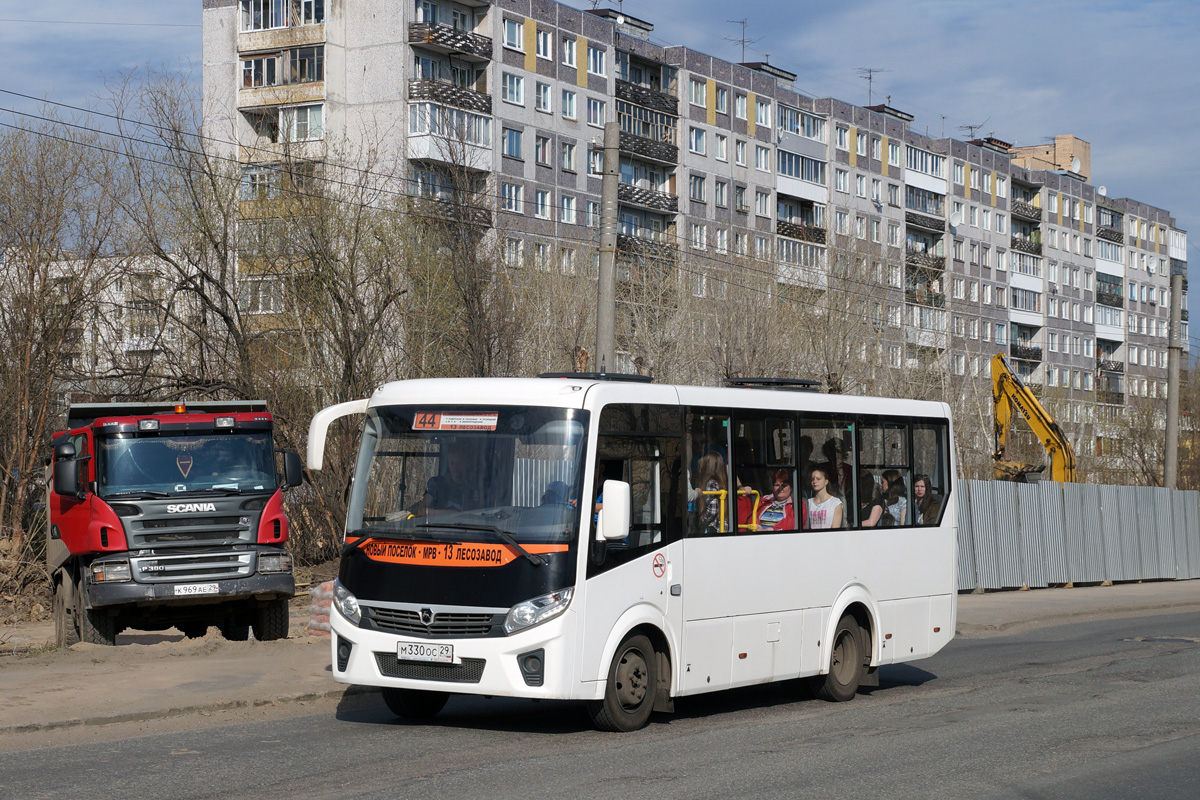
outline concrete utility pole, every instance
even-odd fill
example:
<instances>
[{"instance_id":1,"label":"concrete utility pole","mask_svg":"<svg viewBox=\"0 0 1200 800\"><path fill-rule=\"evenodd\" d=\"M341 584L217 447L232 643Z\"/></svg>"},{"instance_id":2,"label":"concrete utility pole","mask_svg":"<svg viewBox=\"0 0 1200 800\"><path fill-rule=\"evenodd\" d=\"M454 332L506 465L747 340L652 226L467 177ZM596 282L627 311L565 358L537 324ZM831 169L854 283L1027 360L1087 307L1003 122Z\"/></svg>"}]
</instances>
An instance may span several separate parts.
<instances>
[{"instance_id":1,"label":"concrete utility pole","mask_svg":"<svg viewBox=\"0 0 1200 800\"><path fill-rule=\"evenodd\" d=\"M1181 360L1183 351L1181 317L1182 296L1184 275L1173 267L1170 279L1170 308L1168 364L1168 396L1165 439L1164 487L1172 489L1177 488L1178 478L1179 402Z\"/></svg>"},{"instance_id":2,"label":"concrete utility pole","mask_svg":"<svg viewBox=\"0 0 1200 800\"><path fill-rule=\"evenodd\" d=\"M615 358L615 271L618 224L619 146L620 129L618 122L607 122L604 128L603 171L600 226L601 230L600 243L598 281L596 371L612 371L616 369Z\"/></svg>"}]
</instances>

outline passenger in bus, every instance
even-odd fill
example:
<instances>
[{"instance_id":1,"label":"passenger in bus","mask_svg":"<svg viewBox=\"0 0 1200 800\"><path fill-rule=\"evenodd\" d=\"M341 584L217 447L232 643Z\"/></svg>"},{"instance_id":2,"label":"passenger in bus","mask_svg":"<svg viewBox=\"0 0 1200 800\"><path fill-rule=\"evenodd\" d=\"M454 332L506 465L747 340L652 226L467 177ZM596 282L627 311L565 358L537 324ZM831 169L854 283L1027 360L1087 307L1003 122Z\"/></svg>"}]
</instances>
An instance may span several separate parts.
<instances>
[{"instance_id":1,"label":"passenger in bus","mask_svg":"<svg viewBox=\"0 0 1200 800\"><path fill-rule=\"evenodd\" d=\"M569 489L565 482L559 480L555 480L548 483L546 489L541 498L540 504L544 506L549 505L564 505L569 503L567 498Z\"/></svg>"},{"instance_id":2,"label":"passenger in bus","mask_svg":"<svg viewBox=\"0 0 1200 800\"><path fill-rule=\"evenodd\" d=\"M807 509L807 518L811 529L815 530L841 528L843 519L843 504L841 499L831 493L832 485L824 469L818 467L812 470L810 481L814 495L806 501Z\"/></svg>"},{"instance_id":3,"label":"passenger in bus","mask_svg":"<svg viewBox=\"0 0 1200 800\"><path fill-rule=\"evenodd\" d=\"M895 469L890 469L883 472L881 488L886 506L886 516L890 515L890 525L907 525L907 489L900 471Z\"/></svg>"},{"instance_id":4,"label":"passenger in bus","mask_svg":"<svg viewBox=\"0 0 1200 800\"><path fill-rule=\"evenodd\" d=\"M722 495L727 489L725 462L720 452L711 449L698 460L697 492L701 493L699 500L700 516L698 530L706 535L724 531L724 521L721 514L722 502Z\"/></svg>"},{"instance_id":5,"label":"passenger in bus","mask_svg":"<svg viewBox=\"0 0 1200 800\"><path fill-rule=\"evenodd\" d=\"M757 529L757 512L756 505L761 509L764 499L753 488L742 483L739 477L735 477L737 488L736 511L738 531L752 532Z\"/></svg>"},{"instance_id":6,"label":"passenger in bus","mask_svg":"<svg viewBox=\"0 0 1200 800\"><path fill-rule=\"evenodd\" d=\"M850 492L853 472L852 467L846 459L849 451L845 441L839 438L828 438L821 449L826 460L822 468L825 473L835 485L840 494L848 497Z\"/></svg>"},{"instance_id":7,"label":"passenger in bus","mask_svg":"<svg viewBox=\"0 0 1200 800\"><path fill-rule=\"evenodd\" d=\"M792 481L788 470L780 469L773 475L773 493L763 498L759 513L758 530L792 531L797 530ZM801 507L801 517L804 518L804 508Z\"/></svg>"},{"instance_id":8,"label":"passenger in bus","mask_svg":"<svg viewBox=\"0 0 1200 800\"><path fill-rule=\"evenodd\" d=\"M416 517L453 511L461 511L468 508L474 491L474 448L464 441L450 440L443 443L441 457L444 467L443 472L429 479L426 491L415 513Z\"/></svg>"},{"instance_id":9,"label":"passenger in bus","mask_svg":"<svg viewBox=\"0 0 1200 800\"><path fill-rule=\"evenodd\" d=\"M862 527L874 527L878 526L886 510L886 504L872 475L865 471L859 477L860 517Z\"/></svg>"},{"instance_id":10,"label":"passenger in bus","mask_svg":"<svg viewBox=\"0 0 1200 800\"><path fill-rule=\"evenodd\" d=\"M934 494L928 475L920 474L914 479L914 502L916 510L915 521L916 525L931 524L936 524L940 515L941 499Z\"/></svg>"}]
</instances>

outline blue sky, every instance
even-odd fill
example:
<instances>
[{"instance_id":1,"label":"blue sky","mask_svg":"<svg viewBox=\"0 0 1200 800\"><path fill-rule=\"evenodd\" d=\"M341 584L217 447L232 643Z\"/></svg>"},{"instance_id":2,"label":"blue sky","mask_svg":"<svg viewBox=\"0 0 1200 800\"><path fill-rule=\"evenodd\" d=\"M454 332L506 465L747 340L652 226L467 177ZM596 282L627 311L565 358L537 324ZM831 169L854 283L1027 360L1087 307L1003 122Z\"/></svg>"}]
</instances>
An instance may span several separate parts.
<instances>
[{"instance_id":1,"label":"blue sky","mask_svg":"<svg viewBox=\"0 0 1200 800\"><path fill-rule=\"evenodd\" d=\"M1188 188L1187 175L1200 175L1200 149L1191 142L1200 126L1200 5L1192 0L1139 2L1110 0L986 3L975 0L840 0L833 2L766 0L736 4L714 0L624 0L623 11L655 24L655 42L684 45L733 61L741 60L740 46L726 39L741 36L741 26L726 21L746 18L747 60L767 60L798 74L797 89L816 96L831 96L862 105L867 103L867 83L858 76L860 66L884 70L874 77L875 103L890 95L891 105L915 115L914 129L968 138L960 126L982 124L980 131L1020 145L1039 143L1056 134L1072 133L1092 143L1092 183L1106 186L1110 197L1128 196L1169 210L1190 234L1189 266L1200 266L1200 194ZM148 64L199 73L201 0L54 0L39 4L0 0L0 88L83 106L104 90L104 79ZM0 94L0 107L30 110L34 105ZM0 121L12 123L12 115L0 111ZM591 0L579 0L573 5L588 8Z\"/></svg>"}]
</instances>

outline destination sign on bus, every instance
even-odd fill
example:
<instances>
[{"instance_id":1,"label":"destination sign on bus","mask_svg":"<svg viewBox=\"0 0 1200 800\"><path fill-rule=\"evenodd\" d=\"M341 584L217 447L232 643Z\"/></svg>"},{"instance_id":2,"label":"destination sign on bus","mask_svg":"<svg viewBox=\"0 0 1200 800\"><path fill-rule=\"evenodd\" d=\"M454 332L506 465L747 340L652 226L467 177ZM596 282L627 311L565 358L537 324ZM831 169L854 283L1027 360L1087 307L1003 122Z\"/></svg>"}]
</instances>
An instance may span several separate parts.
<instances>
[{"instance_id":1,"label":"destination sign on bus","mask_svg":"<svg viewBox=\"0 0 1200 800\"><path fill-rule=\"evenodd\" d=\"M413 430L456 431L494 431L497 427L498 412L464 413L452 413L419 411L414 415Z\"/></svg>"},{"instance_id":2,"label":"destination sign on bus","mask_svg":"<svg viewBox=\"0 0 1200 800\"><path fill-rule=\"evenodd\" d=\"M380 539L371 539L360 548L371 560L393 563L433 566L472 567L504 566L521 556L515 549L503 544L465 542L461 543L448 543L421 541L403 541ZM524 545L526 551L535 554L565 552L569 546L565 544L533 545Z\"/></svg>"}]
</instances>

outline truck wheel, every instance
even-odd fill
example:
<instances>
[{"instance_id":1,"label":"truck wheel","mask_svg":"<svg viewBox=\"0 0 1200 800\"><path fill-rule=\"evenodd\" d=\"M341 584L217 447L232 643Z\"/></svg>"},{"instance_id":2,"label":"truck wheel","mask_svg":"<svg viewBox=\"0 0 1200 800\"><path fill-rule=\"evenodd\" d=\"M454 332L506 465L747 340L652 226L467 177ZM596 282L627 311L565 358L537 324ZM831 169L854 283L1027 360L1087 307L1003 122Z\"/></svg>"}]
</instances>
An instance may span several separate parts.
<instances>
[{"instance_id":1,"label":"truck wheel","mask_svg":"<svg viewBox=\"0 0 1200 800\"><path fill-rule=\"evenodd\" d=\"M435 716L441 711L448 699L448 693L442 692L402 689L387 687L382 687L381 692L386 705L392 713L402 718L413 720L426 720Z\"/></svg>"},{"instance_id":2,"label":"truck wheel","mask_svg":"<svg viewBox=\"0 0 1200 800\"><path fill-rule=\"evenodd\" d=\"M231 620L226 620L220 624L219 628L224 638L230 641L247 641L250 633L250 626L243 624L236 624Z\"/></svg>"},{"instance_id":3,"label":"truck wheel","mask_svg":"<svg viewBox=\"0 0 1200 800\"><path fill-rule=\"evenodd\" d=\"M255 610L252 622L252 627L255 639L261 641L272 641L287 638L289 629L289 611L287 598L279 598L267 604L258 606Z\"/></svg>"},{"instance_id":4,"label":"truck wheel","mask_svg":"<svg viewBox=\"0 0 1200 800\"><path fill-rule=\"evenodd\" d=\"M86 608L84 604L84 589L82 576L75 586L75 626L80 642L112 646L116 644L115 640L118 630L116 618L105 614L102 610Z\"/></svg>"},{"instance_id":5,"label":"truck wheel","mask_svg":"<svg viewBox=\"0 0 1200 800\"><path fill-rule=\"evenodd\" d=\"M617 649L610 667L603 700L589 702L587 706L589 715L596 728L607 731L624 732L639 730L648 723L654 705L657 688L658 657L650 640L645 635L636 635L625 639Z\"/></svg>"},{"instance_id":6,"label":"truck wheel","mask_svg":"<svg viewBox=\"0 0 1200 800\"><path fill-rule=\"evenodd\" d=\"M69 586L66 582L68 576L60 575L54 580L54 593L53 614L55 629L55 642L58 647L65 647L76 643L80 640L75 627L72 610L68 605Z\"/></svg>"}]
</instances>

